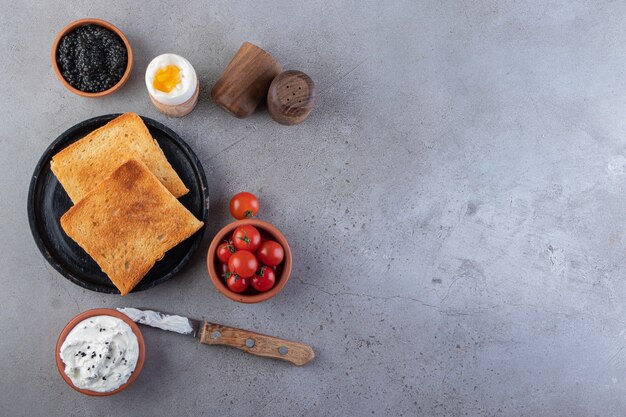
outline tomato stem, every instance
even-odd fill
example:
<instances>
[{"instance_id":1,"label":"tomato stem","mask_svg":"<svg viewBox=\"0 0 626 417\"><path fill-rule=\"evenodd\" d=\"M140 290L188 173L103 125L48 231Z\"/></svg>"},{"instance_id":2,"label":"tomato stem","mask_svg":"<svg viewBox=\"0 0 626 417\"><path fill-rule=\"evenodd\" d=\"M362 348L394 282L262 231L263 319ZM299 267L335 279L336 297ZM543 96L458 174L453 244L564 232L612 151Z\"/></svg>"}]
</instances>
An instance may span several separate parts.
<instances>
[{"instance_id":1,"label":"tomato stem","mask_svg":"<svg viewBox=\"0 0 626 417\"><path fill-rule=\"evenodd\" d=\"M242 238L243 237L239 237L237 238L249 244L250 242L250 240L248 236L246 231L244 229L243 233L244 231L244 237Z\"/></svg>"}]
</instances>

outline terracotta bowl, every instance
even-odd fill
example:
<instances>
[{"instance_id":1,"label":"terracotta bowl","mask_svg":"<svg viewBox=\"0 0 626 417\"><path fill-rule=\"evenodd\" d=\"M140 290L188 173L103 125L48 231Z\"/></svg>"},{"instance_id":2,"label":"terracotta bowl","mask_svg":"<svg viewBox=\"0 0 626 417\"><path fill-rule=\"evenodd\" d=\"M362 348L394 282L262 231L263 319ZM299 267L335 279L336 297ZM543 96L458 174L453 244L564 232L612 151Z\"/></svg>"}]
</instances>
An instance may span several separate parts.
<instances>
[{"instance_id":1,"label":"terracotta bowl","mask_svg":"<svg viewBox=\"0 0 626 417\"><path fill-rule=\"evenodd\" d=\"M130 76L133 64L133 55L130 43L122 32L112 24L100 19L90 18L86 18L72 22L63 28L58 34L52 46L52 65L57 76L63 85L72 92L80 96L91 98L99 98L110 94L116 91L124 85ZM127 51L127 67L121 79L110 89L95 93L84 92L75 88L68 83L62 75L56 61L56 56L59 43L61 38L79 26L89 25L88 24L98 25L110 30L117 34L123 42Z\"/></svg>"},{"instance_id":2,"label":"terracotta bowl","mask_svg":"<svg viewBox=\"0 0 626 417\"><path fill-rule=\"evenodd\" d=\"M213 239L209 247L207 255L207 265L210 278L212 282L220 293L232 300L243 303L256 303L268 300L278 294L286 284L290 276L292 268L292 254L288 242L282 233L272 225L266 222L255 219L245 219L233 222L222 228ZM263 237L274 240L280 244L284 250L284 259L281 265L278 266L276 272L276 282L273 288L268 291L260 293L255 291L251 286L245 293L236 293L230 290L226 285L221 276L221 272L219 268L221 264L216 255L217 247L233 233L236 228L243 225L251 225L257 228Z\"/></svg>"},{"instance_id":3,"label":"terracotta bowl","mask_svg":"<svg viewBox=\"0 0 626 417\"><path fill-rule=\"evenodd\" d=\"M62 377L68 385L80 393L92 396L109 396L122 391L127 388L130 384L136 380L143 366L145 358L145 346L143 337L137 325L129 318L116 310L104 308L99 308L86 311L73 318L63 329L58 339L55 352L55 356L58 369ZM103 315L112 316L121 319L130 326L132 331L137 336L139 351L138 360L134 371L126 383L113 391L105 392L97 392L76 387L68 376L64 373L65 365L59 355L60 349L68 334L77 324L86 319L97 315Z\"/></svg>"}]
</instances>

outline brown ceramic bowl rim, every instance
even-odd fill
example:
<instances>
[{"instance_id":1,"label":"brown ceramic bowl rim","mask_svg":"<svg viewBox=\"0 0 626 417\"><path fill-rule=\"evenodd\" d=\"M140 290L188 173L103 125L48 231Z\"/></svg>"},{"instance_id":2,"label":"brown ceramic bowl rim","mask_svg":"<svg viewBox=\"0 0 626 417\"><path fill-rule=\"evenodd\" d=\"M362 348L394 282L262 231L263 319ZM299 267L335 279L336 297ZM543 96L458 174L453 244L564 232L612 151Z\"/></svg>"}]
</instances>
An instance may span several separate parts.
<instances>
[{"instance_id":1,"label":"brown ceramic bowl rim","mask_svg":"<svg viewBox=\"0 0 626 417\"><path fill-rule=\"evenodd\" d=\"M126 315L113 309L103 308L99 308L86 311L73 318L63 329L58 339L56 346L55 355L57 366L61 376L68 385L80 393L92 396L109 396L117 393L127 388L130 384L136 380L143 366L145 358L145 346L143 337L138 326ZM64 372L65 366L59 354L61 346L68 334L77 324L86 319L97 315L103 315L112 316L120 319L130 326L138 341L139 351L137 363L132 375L129 377L128 381L115 390L107 392L98 392L79 388L74 385L71 380Z\"/></svg>"},{"instance_id":2,"label":"brown ceramic bowl rim","mask_svg":"<svg viewBox=\"0 0 626 417\"><path fill-rule=\"evenodd\" d=\"M72 92L80 96L91 98L99 98L110 94L116 91L124 85L130 76L133 64L133 54L132 49L128 40L122 32L114 25L106 21L95 18L85 18L71 22L58 33L52 46L52 65L57 76L63 85ZM59 43L62 37L79 26L89 25L87 24L94 24L110 30L117 34L123 42L127 51L127 67L121 79L112 87L106 90L100 92L94 93L85 92L77 89L70 85L65 79L61 73L56 61L56 56Z\"/></svg>"},{"instance_id":3,"label":"brown ceramic bowl rim","mask_svg":"<svg viewBox=\"0 0 626 417\"><path fill-rule=\"evenodd\" d=\"M211 242L207 254L207 263L209 275L212 282L219 292L230 299L242 303L256 303L268 300L278 294L286 284L291 275L292 267L292 254L288 242L282 233L275 227L269 223L256 219L243 219L231 223L223 227L215 236ZM285 252L285 256L281 275L277 279L277 283L273 288L266 292L251 295L235 293L227 288L215 267L215 260L217 247L223 242L226 236L234 231L234 229L243 225L251 225L263 230L274 238L277 242L281 244Z\"/></svg>"}]
</instances>

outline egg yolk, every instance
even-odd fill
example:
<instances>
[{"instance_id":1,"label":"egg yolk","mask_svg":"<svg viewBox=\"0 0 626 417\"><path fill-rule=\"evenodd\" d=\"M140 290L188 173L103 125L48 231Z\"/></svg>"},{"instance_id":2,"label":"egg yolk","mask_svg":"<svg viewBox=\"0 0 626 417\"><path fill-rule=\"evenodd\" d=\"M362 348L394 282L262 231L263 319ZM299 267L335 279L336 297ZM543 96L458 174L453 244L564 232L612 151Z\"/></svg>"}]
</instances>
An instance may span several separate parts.
<instances>
[{"instance_id":1,"label":"egg yolk","mask_svg":"<svg viewBox=\"0 0 626 417\"><path fill-rule=\"evenodd\" d=\"M167 93L171 92L175 88L177 84L181 82L180 73L180 68L174 65L168 65L168 66L160 68L156 71L153 83L153 87L157 90Z\"/></svg>"}]
</instances>

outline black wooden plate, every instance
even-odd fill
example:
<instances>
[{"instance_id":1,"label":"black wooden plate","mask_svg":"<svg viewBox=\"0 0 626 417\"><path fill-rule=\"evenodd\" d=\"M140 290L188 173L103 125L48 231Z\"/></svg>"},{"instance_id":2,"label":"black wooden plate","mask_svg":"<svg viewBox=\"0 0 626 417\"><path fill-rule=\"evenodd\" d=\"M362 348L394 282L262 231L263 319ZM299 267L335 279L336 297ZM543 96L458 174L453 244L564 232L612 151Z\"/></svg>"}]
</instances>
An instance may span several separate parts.
<instances>
[{"instance_id":1,"label":"black wooden plate","mask_svg":"<svg viewBox=\"0 0 626 417\"><path fill-rule=\"evenodd\" d=\"M53 267L72 282L90 290L107 293L120 293L88 254L64 233L60 225L60 218L72 205L71 200L50 169L50 159L59 151L115 118L120 114L111 114L97 117L81 122L60 135L46 150L36 167L30 186L28 197L28 215L32 234L42 254ZM208 194L207 181L202 167L197 157L188 145L174 132L160 123L146 117L142 117L150 132L161 148L169 161L190 191L178 200L206 225L208 217ZM194 235L166 253L162 260L158 261L133 291L140 291L150 288L171 278L187 263L198 248L204 231L204 227Z\"/></svg>"}]
</instances>

